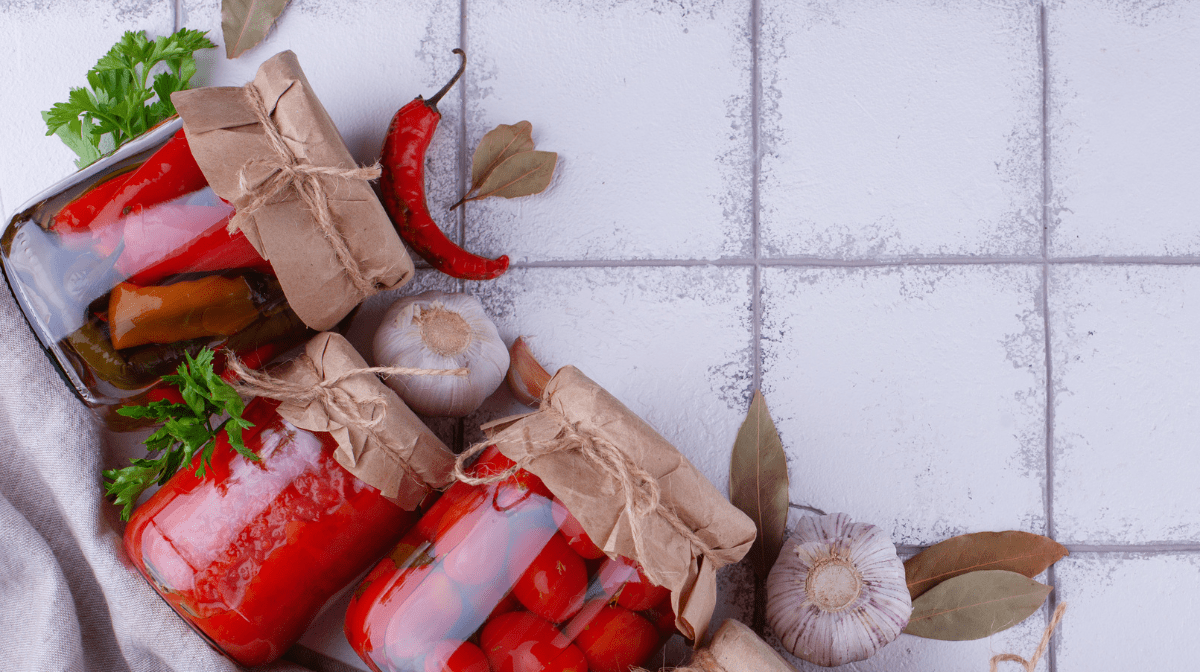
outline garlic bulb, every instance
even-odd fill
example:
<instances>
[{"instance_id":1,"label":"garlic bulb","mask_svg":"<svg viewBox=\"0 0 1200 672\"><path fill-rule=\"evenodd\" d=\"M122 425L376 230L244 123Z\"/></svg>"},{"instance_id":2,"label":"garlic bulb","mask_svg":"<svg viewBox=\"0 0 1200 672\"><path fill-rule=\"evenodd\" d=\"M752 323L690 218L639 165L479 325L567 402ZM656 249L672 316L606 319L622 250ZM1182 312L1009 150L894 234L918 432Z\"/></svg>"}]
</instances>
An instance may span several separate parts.
<instances>
[{"instance_id":1,"label":"garlic bulb","mask_svg":"<svg viewBox=\"0 0 1200 672\"><path fill-rule=\"evenodd\" d=\"M852 523L848 515L840 514L801 518L767 578L767 622L780 638L785 648L798 657L823 666L835 666L868 658L884 645L896 638L907 624L912 608L903 565L890 539L877 527L863 523Z\"/></svg>"},{"instance_id":2,"label":"garlic bulb","mask_svg":"<svg viewBox=\"0 0 1200 672\"><path fill-rule=\"evenodd\" d=\"M509 353L478 299L469 295L430 291L396 301L388 310L374 337L373 350L376 365L430 369L469 368L468 376L427 375L389 376L386 381L416 413L429 416L462 417L474 411L503 381L509 365Z\"/></svg>"}]
</instances>

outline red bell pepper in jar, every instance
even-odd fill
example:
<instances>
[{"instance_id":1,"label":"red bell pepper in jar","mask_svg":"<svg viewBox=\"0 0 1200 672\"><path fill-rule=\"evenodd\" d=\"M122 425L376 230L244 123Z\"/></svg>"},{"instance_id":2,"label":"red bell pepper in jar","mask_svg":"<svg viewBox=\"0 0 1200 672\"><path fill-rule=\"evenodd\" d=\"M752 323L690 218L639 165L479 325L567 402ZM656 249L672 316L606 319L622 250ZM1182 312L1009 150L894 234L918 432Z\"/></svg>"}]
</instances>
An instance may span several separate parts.
<instances>
[{"instance_id":1,"label":"red bell pepper in jar","mask_svg":"<svg viewBox=\"0 0 1200 672\"><path fill-rule=\"evenodd\" d=\"M89 190L61 209L52 219L51 228L62 236L68 245L78 248L81 236L88 235L98 255L111 254L122 240L125 247L116 262L116 269L137 284L153 284L171 275L186 272L207 272L237 268L251 268L269 273L271 269L241 232L230 234L226 228L234 209L212 194L204 175L192 156L185 132L181 129L144 163L131 173L121 174ZM201 204L177 200L203 191L208 192Z\"/></svg>"},{"instance_id":2,"label":"red bell pepper in jar","mask_svg":"<svg viewBox=\"0 0 1200 672\"><path fill-rule=\"evenodd\" d=\"M341 467L332 457L337 445L331 434L298 429L276 414L277 402L259 398L248 404L242 416L256 425L243 433L246 446L262 458L256 463L236 454L223 433L218 437L212 460L203 477L196 476L197 461L182 469L134 513L124 535L125 549L136 567L175 610L217 648L244 666L259 666L277 658L301 636L325 602L371 564L415 522L418 514L404 510Z\"/></svg>"},{"instance_id":3,"label":"red bell pepper in jar","mask_svg":"<svg viewBox=\"0 0 1200 672\"><path fill-rule=\"evenodd\" d=\"M481 672L621 672L645 663L670 633L656 630L664 609L670 613L669 591L649 583L634 561L609 558L599 551L562 505L537 477L521 469L505 480L485 485L454 484L360 585L348 607L344 629L351 645L374 671L443 670L445 652L459 652L463 664L480 665L474 653L475 641L488 663ZM491 446L469 471L474 476L499 474L514 464Z\"/></svg>"},{"instance_id":4,"label":"red bell pepper in jar","mask_svg":"<svg viewBox=\"0 0 1200 672\"><path fill-rule=\"evenodd\" d=\"M111 177L100 183L89 188L85 192L62 208L51 220L50 229L62 235L88 232L93 221L99 212L107 205L114 200L127 180L131 177L131 172L122 172Z\"/></svg>"}]
</instances>

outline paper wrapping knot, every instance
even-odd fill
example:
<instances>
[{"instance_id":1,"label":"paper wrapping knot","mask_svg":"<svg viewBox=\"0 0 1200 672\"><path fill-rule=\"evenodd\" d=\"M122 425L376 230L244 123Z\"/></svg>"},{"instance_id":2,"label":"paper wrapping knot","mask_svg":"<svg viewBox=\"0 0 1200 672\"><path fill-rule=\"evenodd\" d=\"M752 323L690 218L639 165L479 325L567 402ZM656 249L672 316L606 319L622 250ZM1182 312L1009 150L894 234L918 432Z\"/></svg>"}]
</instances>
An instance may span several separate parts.
<instances>
[{"instance_id":1,"label":"paper wrapping knot","mask_svg":"<svg viewBox=\"0 0 1200 672\"><path fill-rule=\"evenodd\" d=\"M454 456L394 392L380 381L376 374L460 375L466 370L458 369L439 371L370 367L344 337L329 332L319 334L307 343L304 354L290 361L268 375L248 368L231 358L228 366L241 380L238 391L281 401L276 413L300 429L330 433L339 445L333 456L341 466L406 510L414 510L432 490L444 488L453 482Z\"/></svg>"},{"instance_id":2,"label":"paper wrapping knot","mask_svg":"<svg viewBox=\"0 0 1200 672\"><path fill-rule=\"evenodd\" d=\"M590 538L609 556L622 555L639 563L650 580L669 589L678 629L690 639L699 639L706 630L716 603L716 569L740 560L750 548L755 535L754 523L715 489L678 450L608 392L573 367L563 367L546 385L539 411L483 425L489 440L458 457L456 477L472 484L503 479L507 474L478 478L465 474L464 461L490 444L522 468L537 476L577 519Z\"/></svg>"},{"instance_id":3,"label":"paper wrapping knot","mask_svg":"<svg viewBox=\"0 0 1200 672\"><path fill-rule=\"evenodd\" d=\"M285 50L263 63L253 81L242 87L206 87L172 94L192 153L214 192L232 204L237 212L231 224L241 231L262 257L270 261L292 309L310 327L319 331L331 328L368 295L405 284L414 276L413 263L368 181L377 174L374 168L359 168L301 70L294 53Z\"/></svg>"},{"instance_id":4,"label":"paper wrapping knot","mask_svg":"<svg viewBox=\"0 0 1200 672\"><path fill-rule=\"evenodd\" d=\"M238 209L228 226L230 233L237 231L255 213L286 191L293 190L297 193L315 219L319 230L333 251L359 295L364 298L374 293L376 284L365 277L342 235L334 226L327 193L320 177L326 176L344 179L369 181L378 178L382 174L378 164L369 168L346 169L299 163L294 153L288 146L266 108L261 95L252 82L243 87L251 107L269 142L276 154L274 158L254 160L243 166L238 176L240 188L249 195L249 202ZM267 177L252 185L247 170L254 166L260 166L269 170Z\"/></svg>"}]
</instances>

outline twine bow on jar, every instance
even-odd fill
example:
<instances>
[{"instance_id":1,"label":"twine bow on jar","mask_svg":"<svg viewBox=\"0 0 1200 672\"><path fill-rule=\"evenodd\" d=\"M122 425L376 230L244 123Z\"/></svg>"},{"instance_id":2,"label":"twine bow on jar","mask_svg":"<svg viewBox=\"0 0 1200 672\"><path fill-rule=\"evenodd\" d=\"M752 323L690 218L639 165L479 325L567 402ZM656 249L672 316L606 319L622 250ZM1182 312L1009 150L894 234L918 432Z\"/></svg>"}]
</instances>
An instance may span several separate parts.
<instances>
[{"instance_id":1,"label":"twine bow on jar","mask_svg":"<svg viewBox=\"0 0 1200 672\"><path fill-rule=\"evenodd\" d=\"M362 429L378 440L375 429L383 420L386 405L384 397L380 395L359 399L341 386L343 382L359 375L431 375L464 376L469 374L468 368L446 369L420 369L405 367L371 367L352 369L332 378L325 379L315 384L305 384L274 377L266 373L246 367L237 357L229 357L227 367L240 381L236 387L240 393L246 396L270 398L279 401L305 405L318 401L329 411L331 417L344 425ZM316 370L306 355L302 357L311 369ZM362 412L364 406L372 410L369 415Z\"/></svg>"},{"instance_id":2,"label":"twine bow on jar","mask_svg":"<svg viewBox=\"0 0 1200 672\"><path fill-rule=\"evenodd\" d=\"M651 516L657 515L666 522L701 555L719 567L728 563L673 511L661 503L662 491L657 479L635 462L610 441L580 429L554 408L544 406L539 412L553 418L559 425L558 434L551 440L535 441L526 435L520 438L501 438L475 444L458 456L455 466L455 475L458 480L473 485L483 485L503 481L541 457L565 451L574 451L597 467L618 485L619 495L623 497L631 525L630 534L639 560L647 577L658 586L669 582L644 561L647 554L645 546L645 525ZM466 473L466 463L489 446L519 444L527 446L528 454L517 461L515 465L500 473L477 477Z\"/></svg>"},{"instance_id":3,"label":"twine bow on jar","mask_svg":"<svg viewBox=\"0 0 1200 672\"><path fill-rule=\"evenodd\" d=\"M242 167L238 175L240 187L249 197L249 202L237 209L228 226L230 234L240 230L243 222L256 211L269 204L280 194L293 189L316 219L319 230L332 249L355 289L365 298L375 292L377 283L365 276L342 234L334 226L327 193L322 178L333 177L348 180L372 181L382 174L378 164L364 168L344 168L300 163L272 119L256 86L251 82L243 87L252 110L276 156L272 158L252 160ZM247 171L252 165L268 168L269 174L255 184L251 184Z\"/></svg>"}]
</instances>

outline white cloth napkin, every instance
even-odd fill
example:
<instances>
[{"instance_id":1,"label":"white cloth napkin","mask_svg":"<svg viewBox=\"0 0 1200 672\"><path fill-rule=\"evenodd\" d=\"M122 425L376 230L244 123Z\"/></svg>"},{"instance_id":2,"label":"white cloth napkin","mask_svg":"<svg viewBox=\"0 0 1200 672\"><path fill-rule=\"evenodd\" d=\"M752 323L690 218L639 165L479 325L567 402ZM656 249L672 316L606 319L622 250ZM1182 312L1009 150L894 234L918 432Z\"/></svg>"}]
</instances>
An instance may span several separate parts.
<instances>
[{"instance_id":1,"label":"white cloth napkin","mask_svg":"<svg viewBox=\"0 0 1200 672\"><path fill-rule=\"evenodd\" d=\"M123 552L119 510L103 499L101 471L118 461L108 456L99 422L68 388L40 348L7 287L0 285L0 670L19 672L233 671L239 668L209 647L157 595L132 566ZM304 668L284 662L264 668L277 672L304 672Z\"/></svg>"}]
</instances>

